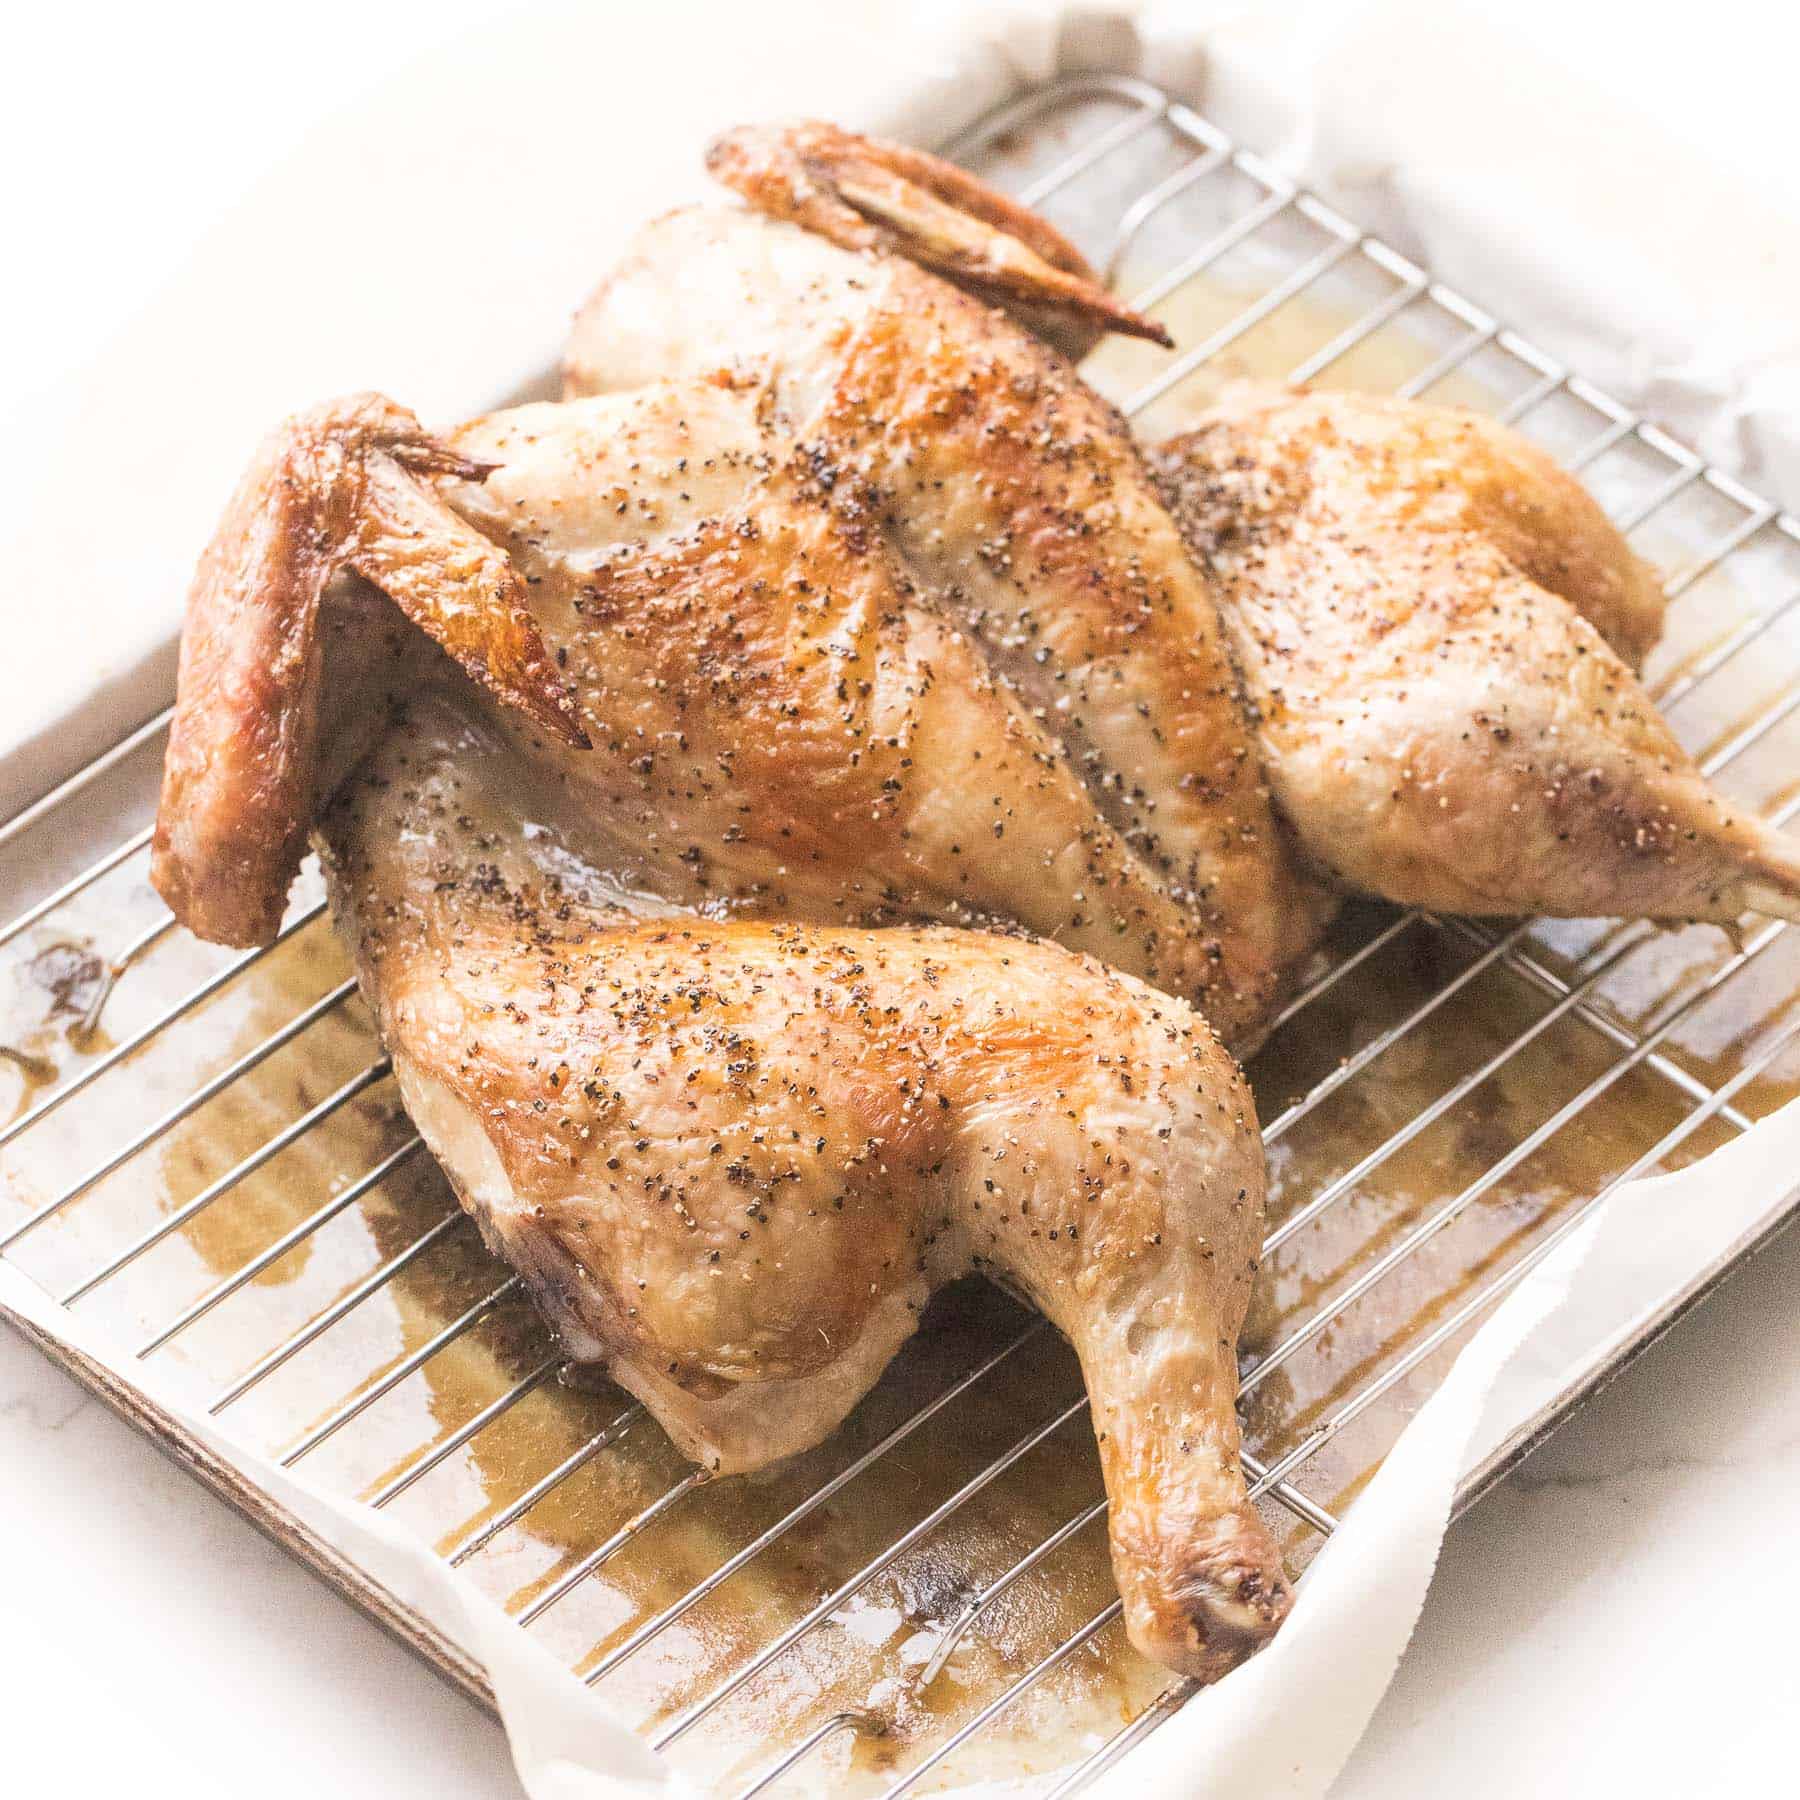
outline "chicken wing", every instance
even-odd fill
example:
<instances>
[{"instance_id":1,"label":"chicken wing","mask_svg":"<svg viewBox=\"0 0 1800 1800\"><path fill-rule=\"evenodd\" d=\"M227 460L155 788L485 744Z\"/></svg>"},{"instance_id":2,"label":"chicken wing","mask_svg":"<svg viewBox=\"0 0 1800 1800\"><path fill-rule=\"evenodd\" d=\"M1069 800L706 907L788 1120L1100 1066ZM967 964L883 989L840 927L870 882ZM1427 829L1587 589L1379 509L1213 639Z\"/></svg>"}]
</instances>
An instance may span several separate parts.
<instances>
[{"instance_id":1,"label":"chicken wing","mask_svg":"<svg viewBox=\"0 0 1800 1800\"><path fill-rule=\"evenodd\" d=\"M198 934L233 946L269 942L278 927L285 896L300 862L318 769L319 611L328 581L344 569L370 577L477 679L563 742L585 742L507 559L445 506L426 478L453 474L478 483L488 471L425 435L412 415L379 395L362 394L323 405L286 422L260 446L199 566L189 597L180 651L179 690L153 847L153 880L178 916Z\"/></svg>"},{"instance_id":2,"label":"chicken wing","mask_svg":"<svg viewBox=\"0 0 1800 1800\"><path fill-rule=\"evenodd\" d=\"M799 224L848 250L894 252L936 272L978 298L1000 304L1075 361L1110 331L1171 345L1162 322L1131 310L1107 291L1078 249L1045 219L984 184L954 164L910 147L856 135L827 122L807 121L793 126L747 126L723 134L708 148L708 172L749 199L759 212Z\"/></svg>"}]
</instances>

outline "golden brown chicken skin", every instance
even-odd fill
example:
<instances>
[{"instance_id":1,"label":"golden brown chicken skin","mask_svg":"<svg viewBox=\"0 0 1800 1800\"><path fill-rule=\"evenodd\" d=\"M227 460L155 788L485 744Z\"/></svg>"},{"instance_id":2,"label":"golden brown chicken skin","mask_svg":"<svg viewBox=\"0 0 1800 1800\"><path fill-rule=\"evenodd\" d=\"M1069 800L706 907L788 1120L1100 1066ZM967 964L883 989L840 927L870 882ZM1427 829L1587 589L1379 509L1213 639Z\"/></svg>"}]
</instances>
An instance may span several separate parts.
<instances>
[{"instance_id":1,"label":"golden brown chicken skin","mask_svg":"<svg viewBox=\"0 0 1800 1800\"><path fill-rule=\"evenodd\" d=\"M1656 635L1662 605L1655 581L1577 482L1514 433L1462 411L1364 396L1268 391L1242 394L1157 457L1165 493L1197 560L1218 588L1221 614L1256 709L1261 750L1280 806L1312 860L1349 887L1407 904L1466 914L1612 915L1731 922L1749 909L1800 917L1800 847L1710 788L1661 719L1631 670Z\"/></svg>"},{"instance_id":2,"label":"golden brown chicken skin","mask_svg":"<svg viewBox=\"0 0 1800 1800\"><path fill-rule=\"evenodd\" d=\"M1219 946L1212 978L1193 998L1233 1045L1249 1044L1296 961L1315 941L1332 901L1300 877L1272 804L1210 590L1190 558L1123 423L1056 352L1008 317L898 254L854 252L784 220L726 207L682 210L650 225L579 315L564 364L570 394L621 393L669 377L754 381L829 489L868 518L917 596L958 628L1064 752L1108 820Z\"/></svg>"},{"instance_id":3,"label":"golden brown chicken skin","mask_svg":"<svg viewBox=\"0 0 1800 1800\"><path fill-rule=\"evenodd\" d=\"M570 897L605 882L519 823L516 757L462 690L427 687L336 796L320 828L334 903L412 1116L496 1251L520 1271L572 1358L603 1362L695 1459L720 1474L755 1468L823 1439L874 1382L936 1287L972 1270L989 1273L1042 1308L1081 1355L1110 1501L1114 1561L1134 1642L1174 1668L1211 1679L1272 1633L1291 1600L1276 1550L1247 1498L1238 1462L1235 1341L1257 1262L1264 1173L1252 1102L1235 1065L1190 1007L1055 946L942 929L864 930L679 918L644 921Z\"/></svg>"},{"instance_id":4,"label":"golden brown chicken skin","mask_svg":"<svg viewBox=\"0 0 1800 1800\"><path fill-rule=\"evenodd\" d=\"M903 576L870 516L779 428L760 385L699 380L485 416L448 435L434 450L448 472L423 480L405 545L379 564L352 543L341 564L404 601L406 614L465 657L486 608L496 631L528 630L551 713L497 655L477 667L537 796L531 816L630 891L723 915L861 925L920 920L1027 930L1082 949L1189 998L1211 1000L1225 953L1209 916L1118 825L1065 746L992 669L968 633ZM268 941L299 858L323 739L344 768L368 712L355 659L328 685L318 679L318 621L329 560L305 531L270 542L249 560L233 552L262 493L271 507L354 513L360 495L307 494L356 475L278 448L259 457L192 598L176 741L160 827L155 879L185 918L230 942ZM213 661L251 667L274 639L305 634L306 652L277 658L271 678L229 686L203 677ZM1260 1021L1249 1008L1220 1022L1247 1035ZM324 408L288 428L306 446Z\"/></svg>"},{"instance_id":5,"label":"golden brown chicken skin","mask_svg":"<svg viewBox=\"0 0 1800 1800\"><path fill-rule=\"evenodd\" d=\"M698 380L516 411L473 422L452 436L459 453L501 465L483 484L447 488L452 504L508 550L596 748L587 753L535 738L529 752L555 769L572 809L634 832L646 858L667 864L655 885L739 914L850 924L916 919L1019 926L1093 953L1191 999L1211 993L1221 949L1207 921L1111 820L1063 746L991 668L966 633L897 572L884 537L850 490L822 478L812 459L772 422L765 388Z\"/></svg>"}]
</instances>

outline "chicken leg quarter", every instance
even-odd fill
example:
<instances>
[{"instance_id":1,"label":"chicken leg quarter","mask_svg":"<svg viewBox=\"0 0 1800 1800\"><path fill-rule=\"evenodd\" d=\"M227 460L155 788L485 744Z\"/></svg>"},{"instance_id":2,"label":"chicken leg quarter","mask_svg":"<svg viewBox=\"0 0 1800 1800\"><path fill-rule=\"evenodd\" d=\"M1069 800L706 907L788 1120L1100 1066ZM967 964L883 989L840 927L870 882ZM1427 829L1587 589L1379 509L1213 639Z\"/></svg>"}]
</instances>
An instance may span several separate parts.
<instances>
[{"instance_id":1,"label":"chicken leg quarter","mask_svg":"<svg viewBox=\"0 0 1800 1800\"><path fill-rule=\"evenodd\" d=\"M1728 802L1705 782L1638 684L1631 668L1656 636L1662 606L1655 582L1580 486L1519 435L1460 411L1359 395L1247 392L1159 455L1164 490L1197 558L1220 589L1220 612L1257 709L1262 747L1277 799L1308 853L1346 885L1405 904L1468 914L1610 915L1731 922L1750 909L1800 919L1800 846Z\"/></svg>"},{"instance_id":2,"label":"chicken leg quarter","mask_svg":"<svg viewBox=\"0 0 1800 1800\"><path fill-rule=\"evenodd\" d=\"M369 558L364 420L386 408L369 398L311 413L263 452L196 581L154 873L186 921L252 939L273 929L295 832L313 819L341 929L412 1117L493 1248L517 1269L572 1360L605 1365L710 1472L748 1471L820 1441L877 1379L937 1285L982 1270L1032 1300L1073 1342L1086 1376L1109 1499L1113 1559L1133 1640L1151 1657L1210 1680L1273 1632L1291 1601L1274 1544L1247 1497L1238 1459L1235 1345L1261 1243L1264 1171L1253 1106L1236 1066L1188 1004L1055 944L940 927L875 929L698 913L705 900L682 856L625 859L659 793L629 766L648 755L630 721L642 616L609 608L604 551L569 578L543 492L552 444L580 470L597 420L648 447L647 399L534 410L473 426L454 443L414 447L408 555L394 566ZM615 488L593 477L564 488L569 534L618 516ZM470 673L365 588L325 585L333 558L385 584ZM516 641L520 600L530 609L529 683L484 648ZM272 641L300 647L261 685L228 679ZM247 738L241 708L306 724L224 756ZM512 514L525 578L478 531ZM621 659L606 687L588 660L610 641ZM335 772L359 735L369 747L345 777ZM718 716L695 705L692 750ZM691 472L690 495L737 468ZM322 550L316 517L341 521ZM739 614L746 643L768 627Z\"/></svg>"}]
</instances>

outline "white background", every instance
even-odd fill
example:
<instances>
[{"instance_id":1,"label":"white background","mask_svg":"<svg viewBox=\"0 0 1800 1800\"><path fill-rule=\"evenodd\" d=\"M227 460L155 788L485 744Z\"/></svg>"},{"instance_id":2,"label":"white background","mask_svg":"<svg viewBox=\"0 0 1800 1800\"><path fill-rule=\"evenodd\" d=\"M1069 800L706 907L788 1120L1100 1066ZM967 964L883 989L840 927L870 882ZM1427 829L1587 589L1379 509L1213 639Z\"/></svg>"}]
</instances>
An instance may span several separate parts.
<instances>
[{"instance_id":1,"label":"white background","mask_svg":"<svg viewBox=\"0 0 1800 1800\"><path fill-rule=\"evenodd\" d=\"M1355 1799L1794 1791L1792 1619L1800 1614L1800 1558L1790 1529L1800 1458L1800 1239L1790 1234L1671 1336L1453 1532L1413 1650L1340 1789ZM197 1488L9 1333L0 1332L0 1794L508 1795L515 1793L499 1731ZM0 497L29 489L34 421L55 419L59 389L176 272L206 227L308 128L363 97L417 53L503 13L488 0L260 7L170 0L154 6L45 9L9 27L0 144L9 271L1 282ZM1775 204L1800 210L1793 28L1759 0L1664 6L1516 0L1496 10L1548 52L1592 65L1597 78L1737 169ZM595 70L595 105L680 77L679 44L664 71ZM329 258L324 243L294 246L296 256Z\"/></svg>"}]
</instances>

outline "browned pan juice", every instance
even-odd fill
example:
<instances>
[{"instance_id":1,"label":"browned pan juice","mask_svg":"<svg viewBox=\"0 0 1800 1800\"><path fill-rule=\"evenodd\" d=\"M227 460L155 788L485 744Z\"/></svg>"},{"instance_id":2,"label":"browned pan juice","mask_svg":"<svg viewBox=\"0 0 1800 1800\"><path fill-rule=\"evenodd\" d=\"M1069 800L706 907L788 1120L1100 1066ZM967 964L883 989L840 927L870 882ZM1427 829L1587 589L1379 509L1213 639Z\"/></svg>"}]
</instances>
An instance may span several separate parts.
<instances>
[{"instance_id":1,"label":"browned pan juice","mask_svg":"<svg viewBox=\"0 0 1800 1800\"><path fill-rule=\"evenodd\" d=\"M673 1754L729 1792L832 1713L855 1710L886 1730L834 1735L783 1783L787 1791L878 1792L1114 1597L1101 1521L1084 1528L986 1610L929 1688L918 1677L940 1630L966 1601L1101 1494L1085 1413L988 1485L683 1739ZM604 1677L596 1691L627 1720L648 1727L702 1697L1018 1441L1081 1395L1072 1355L1043 1330ZM1683 1118L1693 1102L1656 1068L1637 1066L1257 1387L1244 1404L1248 1445L1267 1461L1290 1447ZM841 1432L818 1451L757 1476L699 1485L632 1536L529 1628L584 1672L1031 1323L1009 1299L973 1282L938 1299L922 1332ZM1270 1257L1242 1339L1246 1371L1624 1054L1573 1011L1554 1021ZM353 996L21 1243L13 1255L54 1293L70 1288L376 1062L380 1047ZM346 979L347 962L321 919L6 1153L5 1223L63 1191L106 1153ZM135 1345L208 1294L411 1137L391 1082L380 1078L78 1303ZM1552 997L1495 961L1271 1145L1273 1227L1546 1016ZM430 1159L417 1153L156 1352L209 1401L455 1213ZM417 1351L505 1280L467 1222L456 1223L223 1412L251 1442L280 1455ZM8 951L15 992L0 1104L24 1113L53 1064L72 1075L226 960L176 933L123 978L97 1034L77 1042L45 948L111 949L158 913L138 873L110 878ZM340 1491L372 1496L538 1366L551 1349L528 1305L511 1299L311 1450L302 1466ZM641 1417L462 1565L503 1606L522 1612L689 1473L653 1422ZM628 1410L628 1397L604 1384L581 1392L547 1381L395 1498L394 1513L448 1554ZM1265 1122L1469 968L1483 949L1453 925L1417 920L1276 1035L1249 1070ZM1017 1777L1055 1768L1107 1738L1170 1680L1130 1650L1115 1622L922 1784ZM1588 923L1538 927L1525 946L1548 969L1573 978L1634 936L1591 999L1611 1018L1636 1029L1722 966L1733 946L1709 927L1664 933ZM1695 1011L1662 1046L1673 1063L1711 1084L1727 1079L1781 1023L1800 984L1800 945L1785 937ZM1347 1505L1456 1352L1449 1344L1300 1468L1296 1484L1327 1508ZM1722 740L1795 672L1770 650L1696 689L1674 715L1692 745ZM1282 373L1341 330L1351 312L1291 303L1231 348L1225 375ZM1721 570L1684 596L1652 675L1681 670L1761 602ZM1438 347L1386 329L1330 371L1333 383L1388 389L1431 361ZM1183 290L1172 323L1189 344L1239 312L1248 295L1223 283ZM1789 797L1796 739L1777 736L1731 791L1765 805ZM1158 353L1116 344L1096 358L1095 378L1117 395L1144 381ZM1758 1117L1800 1090L1800 1057L1788 1054L1738 1097ZM1339 920L1327 957L1354 952L1395 915L1355 904ZM1318 1548L1318 1535L1269 1502L1297 1572ZM1671 1156L1680 1164L1732 1135L1713 1120ZM1694 546L1671 535L1644 545L1675 568ZM1435 396L1495 404L1471 377ZM1214 391L1206 375L1179 390L1190 410Z\"/></svg>"}]
</instances>

